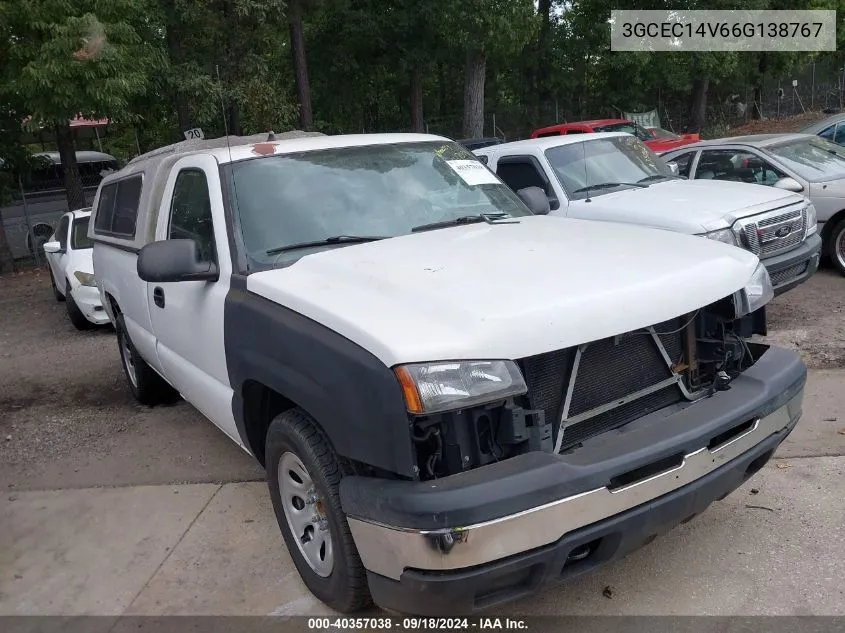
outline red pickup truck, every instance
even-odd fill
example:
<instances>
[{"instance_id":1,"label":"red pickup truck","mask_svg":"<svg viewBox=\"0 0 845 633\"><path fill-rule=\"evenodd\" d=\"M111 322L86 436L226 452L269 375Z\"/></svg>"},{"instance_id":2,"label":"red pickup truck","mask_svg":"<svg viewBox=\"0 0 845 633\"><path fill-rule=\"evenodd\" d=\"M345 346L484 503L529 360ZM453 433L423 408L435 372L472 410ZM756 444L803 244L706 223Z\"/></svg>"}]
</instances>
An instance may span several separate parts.
<instances>
[{"instance_id":1,"label":"red pickup truck","mask_svg":"<svg viewBox=\"0 0 845 633\"><path fill-rule=\"evenodd\" d=\"M568 134L602 132L624 132L634 135L646 144L650 149L659 154L700 140L700 136L696 134L688 134L678 135L661 128L644 128L638 124L624 119L603 119L560 124L535 130L530 137L535 138Z\"/></svg>"}]
</instances>

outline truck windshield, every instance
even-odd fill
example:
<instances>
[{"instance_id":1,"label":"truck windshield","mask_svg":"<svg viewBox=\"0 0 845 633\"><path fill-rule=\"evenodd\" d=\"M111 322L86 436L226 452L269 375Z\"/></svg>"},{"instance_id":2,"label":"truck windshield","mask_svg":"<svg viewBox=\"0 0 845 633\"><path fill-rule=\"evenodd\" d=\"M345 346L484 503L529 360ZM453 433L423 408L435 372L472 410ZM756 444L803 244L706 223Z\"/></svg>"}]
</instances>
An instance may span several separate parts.
<instances>
[{"instance_id":1,"label":"truck windshield","mask_svg":"<svg viewBox=\"0 0 845 633\"><path fill-rule=\"evenodd\" d=\"M773 154L787 167L793 170L809 181L818 181L845 177L845 148L817 137L814 137L768 147L768 151Z\"/></svg>"},{"instance_id":2,"label":"truck windshield","mask_svg":"<svg viewBox=\"0 0 845 633\"><path fill-rule=\"evenodd\" d=\"M337 148L243 160L229 165L230 201L238 219L245 249L255 265L285 264L317 250L344 247L361 241L335 240L304 249L284 250L289 245L321 241L334 236L368 236L393 237L411 233L414 227L471 215L501 213L508 217L532 215L528 209L511 190L469 152L455 143L424 142Z\"/></svg>"},{"instance_id":3,"label":"truck windshield","mask_svg":"<svg viewBox=\"0 0 845 633\"><path fill-rule=\"evenodd\" d=\"M559 146L548 149L545 154L567 196L574 200L606 194L632 185L652 183L674 177L667 164L634 136L618 136Z\"/></svg>"}]
</instances>

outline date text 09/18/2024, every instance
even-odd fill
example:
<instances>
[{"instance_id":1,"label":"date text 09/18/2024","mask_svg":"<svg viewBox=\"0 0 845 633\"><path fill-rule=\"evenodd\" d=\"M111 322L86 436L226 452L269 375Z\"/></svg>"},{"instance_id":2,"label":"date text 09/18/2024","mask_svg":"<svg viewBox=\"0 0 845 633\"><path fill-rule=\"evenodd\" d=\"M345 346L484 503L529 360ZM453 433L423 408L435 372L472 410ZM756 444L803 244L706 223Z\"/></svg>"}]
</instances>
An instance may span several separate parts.
<instances>
[{"instance_id":1,"label":"date text 09/18/2024","mask_svg":"<svg viewBox=\"0 0 845 633\"><path fill-rule=\"evenodd\" d=\"M442 630L446 629L465 630L528 630L528 625L523 619L515 618L482 617L468 618L403 617L351 618L345 617L339 618L308 618L308 630L346 629L351 630L369 629L373 630L384 629L413 630Z\"/></svg>"}]
</instances>

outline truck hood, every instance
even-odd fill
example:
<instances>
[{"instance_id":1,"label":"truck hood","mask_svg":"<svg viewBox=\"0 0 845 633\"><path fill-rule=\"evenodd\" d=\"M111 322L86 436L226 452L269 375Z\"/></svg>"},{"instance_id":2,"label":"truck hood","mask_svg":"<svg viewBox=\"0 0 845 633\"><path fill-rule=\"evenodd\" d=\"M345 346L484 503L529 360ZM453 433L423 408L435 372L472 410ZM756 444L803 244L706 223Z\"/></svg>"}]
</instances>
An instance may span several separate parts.
<instances>
[{"instance_id":1,"label":"truck hood","mask_svg":"<svg viewBox=\"0 0 845 633\"><path fill-rule=\"evenodd\" d=\"M628 222L685 233L696 234L730 227L738 219L791 205L803 203L805 199L800 195L772 187L737 182L708 180L672 180L653 184L647 188L632 188L594 197L588 202L581 200L570 202L569 216L599 220Z\"/></svg>"},{"instance_id":2,"label":"truck hood","mask_svg":"<svg viewBox=\"0 0 845 633\"><path fill-rule=\"evenodd\" d=\"M288 267L249 274L246 289L311 318L365 348L389 366L400 363L452 359L521 358L619 334L677 317L734 293L745 285L759 262L754 255L717 241L626 225L531 216L509 224L475 224L430 231L369 243L339 247L303 257Z\"/></svg>"}]
</instances>

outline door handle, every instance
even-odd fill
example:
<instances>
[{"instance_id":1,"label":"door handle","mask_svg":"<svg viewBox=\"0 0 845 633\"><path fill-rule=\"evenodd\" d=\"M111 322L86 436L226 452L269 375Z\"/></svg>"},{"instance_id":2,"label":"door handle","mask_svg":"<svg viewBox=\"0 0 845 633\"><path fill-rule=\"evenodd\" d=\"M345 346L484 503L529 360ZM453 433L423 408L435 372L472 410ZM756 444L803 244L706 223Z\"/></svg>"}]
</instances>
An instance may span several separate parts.
<instances>
[{"instance_id":1,"label":"door handle","mask_svg":"<svg viewBox=\"0 0 845 633\"><path fill-rule=\"evenodd\" d=\"M159 287L155 287L153 291L153 296L154 302L158 307L163 308L165 307L165 298L163 288Z\"/></svg>"}]
</instances>

